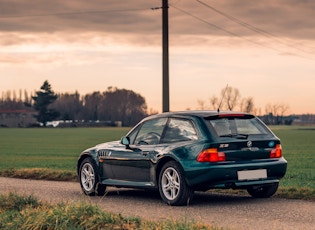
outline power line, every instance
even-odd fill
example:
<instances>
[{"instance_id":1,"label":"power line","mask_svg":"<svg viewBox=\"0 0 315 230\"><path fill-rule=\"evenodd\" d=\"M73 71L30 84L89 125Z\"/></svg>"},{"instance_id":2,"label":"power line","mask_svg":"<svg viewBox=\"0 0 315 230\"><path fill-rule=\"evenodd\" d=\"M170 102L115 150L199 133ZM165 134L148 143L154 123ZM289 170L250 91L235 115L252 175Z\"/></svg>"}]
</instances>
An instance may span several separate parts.
<instances>
[{"instance_id":1,"label":"power line","mask_svg":"<svg viewBox=\"0 0 315 230\"><path fill-rule=\"evenodd\" d=\"M0 19L20 18L33 17L42 17L61 16L71 15L90 14L102 14L107 13L124 12L128 12L139 11L150 10L147 8L139 8L137 9L127 9L123 10L119 9L107 10L98 10L82 11L64 12L47 13L39 14L21 15L16 15L0 16Z\"/></svg>"},{"instance_id":2,"label":"power line","mask_svg":"<svg viewBox=\"0 0 315 230\"><path fill-rule=\"evenodd\" d=\"M246 28L257 33L262 34L269 37L276 37L270 33L258 28L240 20L217 9L199 0L195 0L198 2L208 8L223 16L240 25L241 25Z\"/></svg>"},{"instance_id":3,"label":"power line","mask_svg":"<svg viewBox=\"0 0 315 230\"><path fill-rule=\"evenodd\" d=\"M201 18L186 11L173 5L169 5L171 6L177 10L185 14L194 18L199 21L200 21L217 29L225 32L233 36L238 37L242 39L252 43L256 45L271 49L276 50L274 51L283 52L280 50L272 47L268 47L259 43L248 39L238 34L227 30L221 27L207 21Z\"/></svg>"},{"instance_id":4,"label":"power line","mask_svg":"<svg viewBox=\"0 0 315 230\"><path fill-rule=\"evenodd\" d=\"M173 5L169 5L173 8L195 19L208 25L217 29L225 32L226 33L239 38L256 45L266 48L271 49L278 52L284 52L283 50L273 47L262 44L246 38L238 34L225 29L219 26L214 24L207 21L180 8ZM296 53L289 52L289 54L301 57L303 58L312 59ZM296 47L291 46L294 48Z\"/></svg>"},{"instance_id":5,"label":"power line","mask_svg":"<svg viewBox=\"0 0 315 230\"><path fill-rule=\"evenodd\" d=\"M238 24L252 31L271 39L288 47L293 48L297 50L299 50L305 53L307 53L306 51L286 42L287 41L283 41L280 39L275 35L265 30L259 28L241 20L223 12L204 2L200 0L196 0L197 2L206 7L221 15Z\"/></svg>"}]
</instances>

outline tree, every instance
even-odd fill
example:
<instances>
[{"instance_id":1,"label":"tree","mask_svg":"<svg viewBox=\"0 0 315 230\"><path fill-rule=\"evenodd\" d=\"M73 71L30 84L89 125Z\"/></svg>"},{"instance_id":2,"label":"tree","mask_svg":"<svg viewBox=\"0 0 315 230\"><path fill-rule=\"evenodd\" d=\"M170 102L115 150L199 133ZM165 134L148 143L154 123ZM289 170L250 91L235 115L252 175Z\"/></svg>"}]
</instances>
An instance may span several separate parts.
<instances>
[{"instance_id":1,"label":"tree","mask_svg":"<svg viewBox=\"0 0 315 230\"><path fill-rule=\"evenodd\" d=\"M219 103L220 103L218 98L217 97L213 95L209 100L212 108L213 110L217 110L219 107Z\"/></svg>"},{"instance_id":2,"label":"tree","mask_svg":"<svg viewBox=\"0 0 315 230\"><path fill-rule=\"evenodd\" d=\"M249 113L253 113L254 111L254 101L252 97L247 97L249 98L243 98L240 103L240 111Z\"/></svg>"},{"instance_id":3,"label":"tree","mask_svg":"<svg viewBox=\"0 0 315 230\"><path fill-rule=\"evenodd\" d=\"M241 96L239 90L236 88L234 88L229 86L226 88L221 90L221 98L222 96L224 103L225 101L225 108L228 110L233 110L239 101Z\"/></svg>"},{"instance_id":4,"label":"tree","mask_svg":"<svg viewBox=\"0 0 315 230\"><path fill-rule=\"evenodd\" d=\"M265 108L265 112L267 115L264 121L268 124L277 125L283 124L285 120L284 121L284 116L289 110L289 105L282 103L276 103L274 104L267 104Z\"/></svg>"},{"instance_id":5,"label":"tree","mask_svg":"<svg viewBox=\"0 0 315 230\"><path fill-rule=\"evenodd\" d=\"M80 95L77 91L73 94L68 93L58 94L58 98L52 105L52 107L58 111L60 111L60 118L63 120L79 120L83 109L83 105L81 100L80 99Z\"/></svg>"},{"instance_id":6,"label":"tree","mask_svg":"<svg viewBox=\"0 0 315 230\"><path fill-rule=\"evenodd\" d=\"M34 109L39 112L38 113L38 114L34 116L36 117L37 121L41 123L45 126L48 124L46 123L55 119L59 116L59 112L56 110L48 107L57 99L57 95L52 91L51 86L48 82L47 80L46 80L41 87L40 90L35 92L36 96L31 96L34 101Z\"/></svg>"},{"instance_id":7,"label":"tree","mask_svg":"<svg viewBox=\"0 0 315 230\"><path fill-rule=\"evenodd\" d=\"M141 95L134 92L130 90L113 88L114 87L109 87L107 91L103 93L103 100L101 104L100 113L101 118L107 121L121 121L123 126L132 126L138 122L147 115L147 106L145 100Z\"/></svg>"},{"instance_id":8,"label":"tree","mask_svg":"<svg viewBox=\"0 0 315 230\"><path fill-rule=\"evenodd\" d=\"M99 116L99 107L101 103L103 97L101 93L98 91L96 92L91 93L93 94L87 94L83 99L83 119L88 120L92 120L94 121L102 119Z\"/></svg>"}]
</instances>

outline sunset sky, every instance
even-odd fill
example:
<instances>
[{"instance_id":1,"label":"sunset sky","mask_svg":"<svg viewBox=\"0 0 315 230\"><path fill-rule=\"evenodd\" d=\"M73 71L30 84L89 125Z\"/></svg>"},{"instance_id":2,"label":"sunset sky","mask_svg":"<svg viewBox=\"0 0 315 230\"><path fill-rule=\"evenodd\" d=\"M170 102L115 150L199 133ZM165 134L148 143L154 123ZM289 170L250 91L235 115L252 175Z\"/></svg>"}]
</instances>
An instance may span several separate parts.
<instances>
[{"instance_id":1,"label":"sunset sky","mask_svg":"<svg viewBox=\"0 0 315 230\"><path fill-rule=\"evenodd\" d=\"M288 113L315 113L315 0L267 0L263 1L241 0L169 0L170 110L197 109L199 100L207 102L214 95L219 96L222 89L228 85L239 90L242 97L254 97L255 107L264 112L266 104L287 104L290 108ZM95 91L104 91L111 86L133 90L145 98L149 109L162 111L162 11L150 9L162 6L162 0L88 0L56 0L52 1L34 0L30 1L20 0L0 0L0 93L9 90L27 90L31 92L38 90L44 81L48 80L55 92L73 92L78 91L82 94L91 93Z\"/></svg>"}]
</instances>

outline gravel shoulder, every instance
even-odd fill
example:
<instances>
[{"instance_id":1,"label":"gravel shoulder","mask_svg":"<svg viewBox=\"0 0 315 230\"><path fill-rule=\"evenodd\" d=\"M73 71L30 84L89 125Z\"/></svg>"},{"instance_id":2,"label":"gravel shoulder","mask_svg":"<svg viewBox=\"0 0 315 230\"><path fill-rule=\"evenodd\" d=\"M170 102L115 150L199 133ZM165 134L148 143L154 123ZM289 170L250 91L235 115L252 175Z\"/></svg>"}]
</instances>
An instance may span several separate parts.
<instances>
[{"instance_id":1,"label":"gravel shoulder","mask_svg":"<svg viewBox=\"0 0 315 230\"><path fill-rule=\"evenodd\" d=\"M33 195L43 201L51 203L85 202L96 204L104 210L114 213L120 213L125 216L137 216L147 220L163 220L167 219L171 220L190 221L200 222L230 229L258 229L262 230L279 229L315 229L315 202L310 201L273 198L267 199L256 199L246 196L213 193L209 192L205 193L196 193L193 202L189 206L181 207L171 207L162 202L157 192L140 190L109 188L105 197L89 197L82 194L79 183L18 179L0 177L0 194L6 194L10 192L15 192L21 195Z\"/></svg>"}]
</instances>

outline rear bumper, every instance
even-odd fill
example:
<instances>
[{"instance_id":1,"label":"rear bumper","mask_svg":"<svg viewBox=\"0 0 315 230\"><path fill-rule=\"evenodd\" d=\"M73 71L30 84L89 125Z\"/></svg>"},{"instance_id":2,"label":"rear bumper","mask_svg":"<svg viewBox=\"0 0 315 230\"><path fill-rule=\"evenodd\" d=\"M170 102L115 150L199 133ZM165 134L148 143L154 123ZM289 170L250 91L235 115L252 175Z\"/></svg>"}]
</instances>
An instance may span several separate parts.
<instances>
[{"instance_id":1,"label":"rear bumper","mask_svg":"<svg viewBox=\"0 0 315 230\"><path fill-rule=\"evenodd\" d=\"M240 162L242 163L233 162L215 163L217 164L209 163L199 163L185 170L188 185L195 188L197 190L207 190L211 188L242 188L247 187L253 185L257 185L268 184L278 182L285 175L287 167L287 161L283 158L275 159L259 160L248 162ZM262 178L256 178L247 180L243 179L239 180L238 175L238 171L245 171L248 170L266 170L266 177Z\"/></svg>"}]
</instances>

